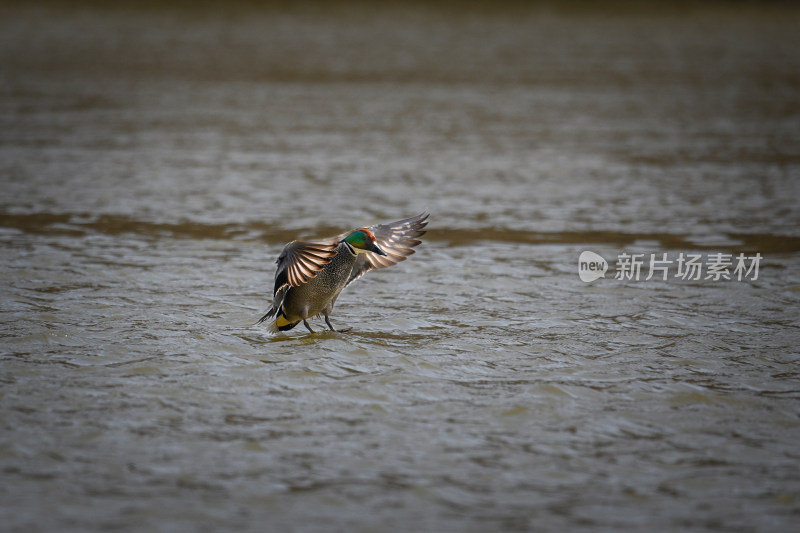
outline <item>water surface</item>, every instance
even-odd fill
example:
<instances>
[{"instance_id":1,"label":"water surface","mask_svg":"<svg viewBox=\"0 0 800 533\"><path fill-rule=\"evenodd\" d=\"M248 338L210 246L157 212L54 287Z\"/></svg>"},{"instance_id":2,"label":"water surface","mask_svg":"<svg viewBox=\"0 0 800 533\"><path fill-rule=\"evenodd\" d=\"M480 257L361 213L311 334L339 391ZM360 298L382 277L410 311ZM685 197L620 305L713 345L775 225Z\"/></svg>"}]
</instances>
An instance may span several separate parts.
<instances>
[{"instance_id":1,"label":"water surface","mask_svg":"<svg viewBox=\"0 0 800 533\"><path fill-rule=\"evenodd\" d=\"M326 8L110 8L89 4L2 7L0 53L0 292L0 519L9 531L180 530L394 531L655 530L791 531L800 519L800 383L798 379L800 279L800 48L796 9L741 6L603 12L573 8L433 9L328 4ZM397 267L369 274L342 294L331 320L349 333L295 331L273 338L254 324L267 307L277 254L290 239L332 235L357 226L411 216L429 210L430 229L415 255ZM613 279L619 254L762 254L758 279L685 281ZM578 255L595 250L611 263L606 278L585 284L578 277Z\"/></svg>"}]
</instances>

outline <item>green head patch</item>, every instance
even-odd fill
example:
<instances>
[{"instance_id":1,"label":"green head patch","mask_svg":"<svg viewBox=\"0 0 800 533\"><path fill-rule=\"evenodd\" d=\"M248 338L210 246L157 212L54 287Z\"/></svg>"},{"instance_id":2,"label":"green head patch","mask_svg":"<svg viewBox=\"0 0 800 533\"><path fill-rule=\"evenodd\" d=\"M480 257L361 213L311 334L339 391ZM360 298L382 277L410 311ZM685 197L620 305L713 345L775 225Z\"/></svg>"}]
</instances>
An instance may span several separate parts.
<instances>
[{"instance_id":1,"label":"green head patch","mask_svg":"<svg viewBox=\"0 0 800 533\"><path fill-rule=\"evenodd\" d=\"M365 250L371 248L375 238L366 230L355 230L343 240L355 248L361 249Z\"/></svg>"}]
</instances>

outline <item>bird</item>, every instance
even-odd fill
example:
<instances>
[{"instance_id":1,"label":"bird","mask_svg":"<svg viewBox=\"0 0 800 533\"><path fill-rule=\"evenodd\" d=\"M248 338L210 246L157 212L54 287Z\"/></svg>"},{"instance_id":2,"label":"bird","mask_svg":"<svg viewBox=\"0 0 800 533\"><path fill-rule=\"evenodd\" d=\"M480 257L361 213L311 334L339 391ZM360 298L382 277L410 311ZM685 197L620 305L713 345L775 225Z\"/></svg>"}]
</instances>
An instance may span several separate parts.
<instances>
[{"instance_id":1,"label":"bird","mask_svg":"<svg viewBox=\"0 0 800 533\"><path fill-rule=\"evenodd\" d=\"M420 245L429 214L422 214L394 222L361 227L334 237L312 241L292 241L285 246L276 261L277 266L271 307L256 324L272 319L268 326L269 333L291 330L302 321L309 332L314 333L307 320L322 315L329 329L336 332L330 320L335 302L344 288L371 270L390 266L402 261L415 252L414 247Z\"/></svg>"}]
</instances>

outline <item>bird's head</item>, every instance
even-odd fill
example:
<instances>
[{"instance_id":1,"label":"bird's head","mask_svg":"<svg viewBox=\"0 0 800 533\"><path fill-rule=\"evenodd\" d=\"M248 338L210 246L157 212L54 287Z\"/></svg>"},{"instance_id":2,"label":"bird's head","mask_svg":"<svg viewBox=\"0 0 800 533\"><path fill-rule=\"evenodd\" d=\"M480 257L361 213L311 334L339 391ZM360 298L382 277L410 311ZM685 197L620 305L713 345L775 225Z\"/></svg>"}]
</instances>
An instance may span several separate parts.
<instances>
[{"instance_id":1,"label":"bird's head","mask_svg":"<svg viewBox=\"0 0 800 533\"><path fill-rule=\"evenodd\" d=\"M384 256L387 255L384 251L377 246L374 234L369 229L363 228L354 230L341 241L347 243L356 254L360 253L371 252Z\"/></svg>"}]
</instances>

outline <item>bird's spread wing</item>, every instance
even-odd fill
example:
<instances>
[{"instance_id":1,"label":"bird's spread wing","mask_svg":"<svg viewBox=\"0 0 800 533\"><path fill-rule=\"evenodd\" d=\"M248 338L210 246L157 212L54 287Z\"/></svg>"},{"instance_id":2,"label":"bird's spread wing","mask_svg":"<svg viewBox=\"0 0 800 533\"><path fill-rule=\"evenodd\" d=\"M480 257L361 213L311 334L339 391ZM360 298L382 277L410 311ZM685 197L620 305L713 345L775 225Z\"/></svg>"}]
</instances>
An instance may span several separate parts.
<instances>
[{"instance_id":1,"label":"bird's spread wing","mask_svg":"<svg viewBox=\"0 0 800 533\"><path fill-rule=\"evenodd\" d=\"M278 265L275 278L274 294L277 294L281 287L285 285L296 287L307 282L312 278L328 264L336 254L337 244L312 242L293 241L286 245L276 261Z\"/></svg>"},{"instance_id":2,"label":"bird's spread wing","mask_svg":"<svg viewBox=\"0 0 800 533\"><path fill-rule=\"evenodd\" d=\"M387 267L402 261L416 252L412 249L421 242L418 238L425 234L424 228L427 224L428 214L424 213L417 216L391 223L374 225L366 228L376 236L376 243L387 255L383 256L373 253L367 253L359 254L347 284L351 283L372 269Z\"/></svg>"}]
</instances>

